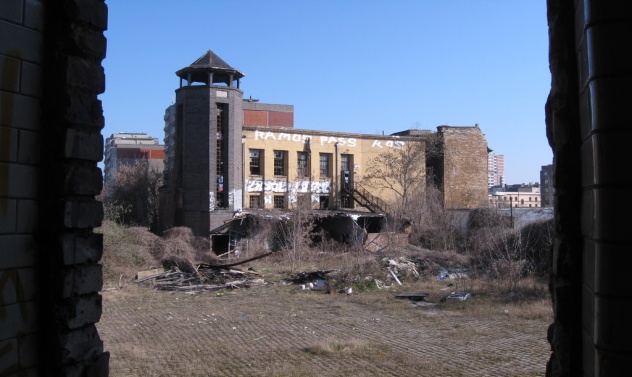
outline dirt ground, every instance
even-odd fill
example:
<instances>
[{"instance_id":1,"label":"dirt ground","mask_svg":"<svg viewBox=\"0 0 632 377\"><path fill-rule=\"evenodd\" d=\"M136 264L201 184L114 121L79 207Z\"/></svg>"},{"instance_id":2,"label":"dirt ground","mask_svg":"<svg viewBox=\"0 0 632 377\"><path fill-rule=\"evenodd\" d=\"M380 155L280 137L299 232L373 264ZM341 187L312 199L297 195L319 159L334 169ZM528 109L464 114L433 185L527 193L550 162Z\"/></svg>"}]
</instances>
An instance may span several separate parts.
<instances>
[{"instance_id":1,"label":"dirt ground","mask_svg":"<svg viewBox=\"0 0 632 377\"><path fill-rule=\"evenodd\" d=\"M436 302L417 304L395 298L395 294L422 288L411 286L354 293L350 295L301 290L297 285L277 282L265 286L195 294L159 291L131 286L124 289L103 292L103 316L97 326L107 351L111 353L110 376L389 376L543 376L550 348L546 340L546 329L551 320L547 301L501 302L474 294L465 302Z\"/></svg>"}]
</instances>

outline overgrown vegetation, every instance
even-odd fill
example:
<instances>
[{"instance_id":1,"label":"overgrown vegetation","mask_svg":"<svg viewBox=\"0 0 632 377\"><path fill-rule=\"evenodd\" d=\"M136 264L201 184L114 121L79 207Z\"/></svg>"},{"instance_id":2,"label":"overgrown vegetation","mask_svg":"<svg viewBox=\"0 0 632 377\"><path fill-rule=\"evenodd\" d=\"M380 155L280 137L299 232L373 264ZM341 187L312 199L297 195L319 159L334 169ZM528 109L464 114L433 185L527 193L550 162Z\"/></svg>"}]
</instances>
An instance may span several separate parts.
<instances>
[{"instance_id":1,"label":"overgrown vegetation","mask_svg":"<svg viewBox=\"0 0 632 377\"><path fill-rule=\"evenodd\" d=\"M158 190L164 180L161 172L150 166L149 161L140 159L131 164L120 164L115 174L102 194L102 199L104 207L104 219L122 224L147 227L153 230L157 229L159 198Z\"/></svg>"},{"instance_id":2,"label":"overgrown vegetation","mask_svg":"<svg viewBox=\"0 0 632 377\"><path fill-rule=\"evenodd\" d=\"M137 272L162 267L165 262L177 265L183 270L190 269L193 263L216 263L216 259L209 249L208 241L193 235L189 228L173 228L160 237L150 232L145 227L126 227L109 220L105 220L102 226L96 230L104 235L104 251L102 259L104 284L106 288L113 287L120 287L127 284L136 277Z\"/></svg>"}]
</instances>

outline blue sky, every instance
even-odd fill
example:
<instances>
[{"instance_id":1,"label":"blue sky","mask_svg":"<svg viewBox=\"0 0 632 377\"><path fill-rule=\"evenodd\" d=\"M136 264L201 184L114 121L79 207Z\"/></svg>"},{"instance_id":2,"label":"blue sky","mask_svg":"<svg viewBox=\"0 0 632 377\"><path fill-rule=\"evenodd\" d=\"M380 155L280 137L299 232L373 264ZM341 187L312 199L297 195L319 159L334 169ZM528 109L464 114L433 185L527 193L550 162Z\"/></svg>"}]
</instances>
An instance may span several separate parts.
<instances>
[{"instance_id":1,"label":"blue sky","mask_svg":"<svg viewBox=\"0 0 632 377\"><path fill-rule=\"evenodd\" d=\"M295 128L378 134L416 128L436 130L438 125L471 126L477 123L485 134L490 148L505 156L505 175L507 184L539 181L540 166L552 163L552 153L546 139L544 106L550 86L546 8L545 0L399 0L395 1L223 0L109 0L108 54L103 63L106 71L106 92L101 95L106 121L104 137L116 132L144 132L163 140L164 109L174 101L179 80L174 71L189 65L210 49L232 66L247 75L240 81L245 98L251 96L263 102L295 105Z\"/></svg>"}]
</instances>

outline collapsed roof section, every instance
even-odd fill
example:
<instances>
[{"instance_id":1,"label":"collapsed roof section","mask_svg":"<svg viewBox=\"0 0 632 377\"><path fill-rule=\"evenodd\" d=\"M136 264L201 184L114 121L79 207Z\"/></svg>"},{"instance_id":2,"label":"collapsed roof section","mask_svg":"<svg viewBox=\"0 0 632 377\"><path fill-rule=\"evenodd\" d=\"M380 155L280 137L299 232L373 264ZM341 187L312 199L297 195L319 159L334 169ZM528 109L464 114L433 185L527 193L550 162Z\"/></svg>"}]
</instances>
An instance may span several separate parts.
<instances>
[{"instance_id":1,"label":"collapsed roof section","mask_svg":"<svg viewBox=\"0 0 632 377\"><path fill-rule=\"evenodd\" d=\"M211 242L213 251L218 254L232 251L241 239L258 237L266 247L272 250L282 249L293 237L298 230L310 239L314 244L329 239L344 243L355 244L364 244L369 233L380 233L384 227L386 218L384 214L367 212L310 210L289 212L251 209L243 211L236 212L233 218L227 221L221 226L211 231Z\"/></svg>"}]
</instances>

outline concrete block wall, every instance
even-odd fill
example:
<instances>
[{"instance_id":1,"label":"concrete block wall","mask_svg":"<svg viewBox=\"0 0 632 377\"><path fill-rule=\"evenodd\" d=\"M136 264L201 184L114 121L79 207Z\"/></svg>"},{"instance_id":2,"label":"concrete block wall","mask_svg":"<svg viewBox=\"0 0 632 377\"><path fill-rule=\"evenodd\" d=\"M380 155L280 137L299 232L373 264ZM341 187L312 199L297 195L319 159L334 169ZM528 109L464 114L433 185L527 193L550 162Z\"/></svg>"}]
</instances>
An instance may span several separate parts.
<instances>
[{"instance_id":1,"label":"concrete block wall","mask_svg":"<svg viewBox=\"0 0 632 377\"><path fill-rule=\"evenodd\" d=\"M40 321L40 310L43 304L37 278L40 271L37 267L39 260L37 238L39 214L40 148L42 137L42 125L40 121L42 97L42 80L45 62L44 39L44 9L42 3L22 0L8 0L0 2L0 376L36 375L42 361L38 354L39 337L42 332Z\"/></svg>"},{"instance_id":2,"label":"concrete block wall","mask_svg":"<svg viewBox=\"0 0 632 377\"><path fill-rule=\"evenodd\" d=\"M549 327L548 338L553 350L547 369L547 376L620 376L629 374L629 360L632 355L632 326L628 323L632 312L632 297L627 284L628 267L632 261L627 215L632 208L628 198L632 192L632 174L627 164L627 151L632 140L629 106L632 100L629 88L632 66L629 54L624 53L632 42L632 3L627 1L567 0L549 0L548 9L552 86L546 108L548 138L554 152L554 168L556 233L552 253L551 290L554 312L554 323Z\"/></svg>"},{"instance_id":3,"label":"concrete block wall","mask_svg":"<svg viewBox=\"0 0 632 377\"><path fill-rule=\"evenodd\" d=\"M632 355L632 326L625 325L632 316L632 293L627 288L628 267L632 264L632 242L629 236L629 221L624 220L632 210L632 173L627 152L632 142L632 116L629 109L632 99L632 55L621 53L628 50L632 42L632 4L628 1L612 1L582 0L575 3L575 51L577 56L579 80L579 130L581 162L581 231L584 241L582 256L583 265L582 290L582 323L583 369L584 376L609 376L623 372L625 365Z\"/></svg>"},{"instance_id":4,"label":"concrete block wall","mask_svg":"<svg viewBox=\"0 0 632 377\"><path fill-rule=\"evenodd\" d=\"M107 8L103 0L73 0L57 1L3 0L0 6L0 376L104 376L108 374L108 358L95 326L101 315L101 268L98 262L102 253L102 238L92 230L102 221L102 206L94 198L101 190L101 172L95 164L102 159L103 144L100 132L104 123L98 94L104 92L105 80L101 61L105 56L106 42L103 33L107 25Z\"/></svg>"}]
</instances>

